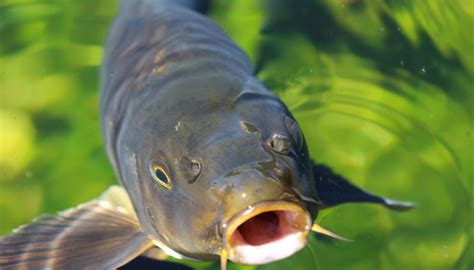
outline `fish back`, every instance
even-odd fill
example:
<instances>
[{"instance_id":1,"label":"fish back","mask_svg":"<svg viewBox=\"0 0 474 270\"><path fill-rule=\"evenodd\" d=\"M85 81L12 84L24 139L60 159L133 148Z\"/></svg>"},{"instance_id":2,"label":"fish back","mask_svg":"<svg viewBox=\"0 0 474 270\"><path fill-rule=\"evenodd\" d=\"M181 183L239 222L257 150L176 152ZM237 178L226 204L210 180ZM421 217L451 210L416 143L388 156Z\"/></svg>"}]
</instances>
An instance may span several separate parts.
<instances>
[{"instance_id":1,"label":"fish back","mask_svg":"<svg viewBox=\"0 0 474 270\"><path fill-rule=\"evenodd\" d=\"M252 75L252 64L244 52L234 44L220 27L204 16L189 9L198 6L192 1L133 1L125 0L122 5L120 13L111 28L107 42L101 73L101 116L102 128L106 143L107 151L115 168L118 168L114 152L117 137L120 132L122 120L127 108L137 95L146 93L156 95L165 88L173 83L196 79L197 75L202 81L207 76L218 74L230 80L244 82Z\"/></svg>"}]
</instances>

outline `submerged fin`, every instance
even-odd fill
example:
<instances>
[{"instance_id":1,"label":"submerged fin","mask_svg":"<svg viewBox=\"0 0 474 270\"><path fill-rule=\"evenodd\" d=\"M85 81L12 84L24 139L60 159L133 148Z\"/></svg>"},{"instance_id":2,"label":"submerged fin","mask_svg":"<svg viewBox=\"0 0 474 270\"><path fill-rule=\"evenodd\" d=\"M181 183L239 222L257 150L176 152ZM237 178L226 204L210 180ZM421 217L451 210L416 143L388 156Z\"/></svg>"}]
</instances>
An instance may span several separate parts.
<instances>
[{"instance_id":1,"label":"submerged fin","mask_svg":"<svg viewBox=\"0 0 474 270\"><path fill-rule=\"evenodd\" d=\"M168 261L162 261L143 256L139 256L123 266L118 268L118 270L141 270L147 269L160 270L162 269L167 270L191 270L195 269L186 265Z\"/></svg>"},{"instance_id":2,"label":"submerged fin","mask_svg":"<svg viewBox=\"0 0 474 270\"><path fill-rule=\"evenodd\" d=\"M153 245L152 241L142 232L135 215L128 212L126 203L129 198L121 187L112 187L105 193L101 199L89 202L72 209L60 213L56 216L42 216L32 223L21 227L15 230L13 235L0 238L0 269L114 269L135 258ZM107 199L114 198L119 200Z\"/></svg>"},{"instance_id":3,"label":"submerged fin","mask_svg":"<svg viewBox=\"0 0 474 270\"><path fill-rule=\"evenodd\" d=\"M336 174L327 166L319 164L313 164L313 172L317 191L324 208L330 207L345 203L374 203L383 205L386 207L397 210L408 210L415 207L415 203L394 200L378 196L370 193L352 184L341 176Z\"/></svg>"},{"instance_id":4,"label":"submerged fin","mask_svg":"<svg viewBox=\"0 0 474 270\"><path fill-rule=\"evenodd\" d=\"M127 193L123 187L119 186L111 186L100 196L99 201L102 203L110 204L110 206L118 211L130 216L135 219L138 225L138 219L137 217L131 201Z\"/></svg>"},{"instance_id":5,"label":"submerged fin","mask_svg":"<svg viewBox=\"0 0 474 270\"><path fill-rule=\"evenodd\" d=\"M161 249L155 246L142 253L140 256L159 261L163 261L167 259L168 257L168 255Z\"/></svg>"},{"instance_id":6,"label":"submerged fin","mask_svg":"<svg viewBox=\"0 0 474 270\"><path fill-rule=\"evenodd\" d=\"M323 227L318 224L314 223L311 229L313 231L324 235L329 236L336 239L349 242L352 242L352 240L338 235L331 231Z\"/></svg>"}]
</instances>

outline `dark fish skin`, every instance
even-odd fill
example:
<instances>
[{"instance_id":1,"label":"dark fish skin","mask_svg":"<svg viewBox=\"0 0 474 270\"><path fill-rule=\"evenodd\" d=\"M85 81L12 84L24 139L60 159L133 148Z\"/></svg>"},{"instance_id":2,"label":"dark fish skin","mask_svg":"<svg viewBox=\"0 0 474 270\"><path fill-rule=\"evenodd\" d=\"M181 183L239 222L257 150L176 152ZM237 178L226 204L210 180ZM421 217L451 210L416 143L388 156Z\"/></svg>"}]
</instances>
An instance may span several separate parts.
<instances>
[{"instance_id":1,"label":"dark fish skin","mask_svg":"<svg viewBox=\"0 0 474 270\"><path fill-rule=\"evenodd\" d=\"M173 4L169 1L130 1L124 1L119 14L113 25L107 42L105 60L102 68L101 119L108 154L123 185L129 194L141 224L145 232L180 254L197 259L215 259L222 249L222 239L218 231L219 223L256 202L290 197L310 211L312 219L316 217L318 207L311 162L303 136L293 117L284 104L253 75L252 65L245 53L212 21L184 5ZM166 167L173 189L167 189L156 183L150 171L150 163L158 162ZM199 175L195 180L190 161L198 161L201 167ZM313 198L309 202L302 198Z\"/></svg>"}]
</instances>

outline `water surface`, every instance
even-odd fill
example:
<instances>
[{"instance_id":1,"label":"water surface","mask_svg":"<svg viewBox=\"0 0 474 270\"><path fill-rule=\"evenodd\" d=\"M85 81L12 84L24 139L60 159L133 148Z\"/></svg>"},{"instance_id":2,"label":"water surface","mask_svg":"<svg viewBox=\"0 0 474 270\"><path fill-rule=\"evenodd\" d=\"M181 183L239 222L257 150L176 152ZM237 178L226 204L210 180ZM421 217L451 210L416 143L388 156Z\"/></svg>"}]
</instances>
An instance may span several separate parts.
<instances>
[{"instance_id":1,"label":"water surface","mask_svg":"<svg viewBox=\"0 0 474 270\"><path fill-rule=\"evenodd\" d=\"M326 164L361 186L382 195L417 202L417 209L406 213L396 213L374 205L345 205L323 212L318 218L319 223L355 241L347 243L312 236L309 246L292 258L257 269L421 269L472 269L474 265L473 190L474 170L474 37L474 5L472 1L398 1L322 0L223 1L215 1L209 13L249 55L256 65L258 77L284 100L299 121L315 160ZM106 0L61 1L24 1L0 0L0 234L5 234L42 213L54 213L94 198L116 181L103 149L98 120L98 72L106 33L116 10L116 1ZM219 269L215 263L190 263L201 269ZM230 269L253 269L232 264Z\"/></svg>"}]
</instances>

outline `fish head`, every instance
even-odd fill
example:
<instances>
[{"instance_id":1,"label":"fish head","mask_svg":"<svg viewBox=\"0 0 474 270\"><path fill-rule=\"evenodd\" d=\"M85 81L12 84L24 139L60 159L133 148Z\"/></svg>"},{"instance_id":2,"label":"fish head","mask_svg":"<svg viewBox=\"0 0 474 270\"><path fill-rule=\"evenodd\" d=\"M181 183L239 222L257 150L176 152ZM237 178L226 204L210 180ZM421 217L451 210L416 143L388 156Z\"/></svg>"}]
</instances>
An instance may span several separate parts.
<instances>
[{"instance_id":1,"label":"fish head","mask_svg":"<svg viewBox=\"0 0 474 270\"><path fill-rule=\"evenodd\" d=\"M260 96L250 92L235 108L239 117L233 125L239 127L240 131L235 130L236 138L227 137L213 146L219 154L229 158L220 161L223 165L220 173L216 172L211 184L217 197L221 198L221 216L218 230L222 239L223 247L229 259L235 262L248 265L264 264L285 258L295 253L306 245L308 233L317 214L318 204L308 150L304 137L295 119L282 103L276 98L270 95ZM240 155L240 160L230 158L235 154Z\"/></svg>"},{"instance_id":2,"label":"fish head","mask_svg":"<svg viewBox=\"0 0 474 270\"><path fill-rule=\"evenodd\" d=\"M118 144L120 163L125 165L120 169L122 181L131 198L143 229L155 243L170 255L205 260L214 259L224 251L233 262L251 265L263 264L285 258L299 250L306 244L308 233L317 214L318 204L307 146L296 121L283 104L273 95L258 98L246 97L226 103L226 97L212 97L226 105L213 106L208 97L204 100L201 94L183 99L180 107L186 108L186 112L159 118L150 117L150 113L157 116L164 115L160 106L148 105L144 99L132 114L133 118L123 120L131 127L119 139Z\"/></svg>"}]
</instances>

